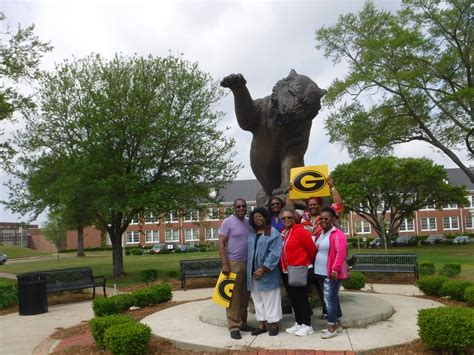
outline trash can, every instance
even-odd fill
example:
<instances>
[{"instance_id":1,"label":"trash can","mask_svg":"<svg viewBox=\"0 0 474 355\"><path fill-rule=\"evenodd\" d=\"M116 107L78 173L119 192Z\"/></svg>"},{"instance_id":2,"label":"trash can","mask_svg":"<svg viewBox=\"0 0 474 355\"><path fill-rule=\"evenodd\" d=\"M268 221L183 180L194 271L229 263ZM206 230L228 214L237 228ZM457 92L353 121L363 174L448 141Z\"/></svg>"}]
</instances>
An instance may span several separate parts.
<instances>
[{"instance_id":1,"label":"trash can","mask_svg":"<svg viewBox=\"0 0 474 355\"><path fill-rule=\"evenodd\" d=\"M26 273L17 275L18 287L19 311L19 315L32 315L44 313L48 312L47 295L47 275L43 273Z\"/></svg>"}]
</instances>

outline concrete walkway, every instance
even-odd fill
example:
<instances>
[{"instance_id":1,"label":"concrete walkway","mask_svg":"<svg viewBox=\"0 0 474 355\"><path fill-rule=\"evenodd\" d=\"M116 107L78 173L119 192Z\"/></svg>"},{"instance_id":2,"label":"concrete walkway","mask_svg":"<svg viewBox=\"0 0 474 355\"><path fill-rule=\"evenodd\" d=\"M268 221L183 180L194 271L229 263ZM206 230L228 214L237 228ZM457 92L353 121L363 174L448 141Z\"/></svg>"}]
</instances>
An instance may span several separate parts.
<instances>
[{"instance_id":1,"label":"concrete walkway","mask_svg":"<svg viewBox=\"0 0 474 355\"><path fill-rule=\"evenodd\" d=\"M205 340L203 348L212 349L236 349L248 350L247 346L272 349L339 349L347 351L357 351L378 348L408 342L417 337L416 315L417 309L442 305L429 300L405 296L420 293L415 286L407 285L383 285L373 284L373 291L384 292L379 294L370 294L371 297L380 297L391 303L395 309L395 314L388 320L363 328L348 329L341 335L335 338L323 341L319 333L303 338L297 338L288 334L281 334L270 341L268 335L263 334L258 337L253 337L244 333L244 338L239 342L229 338L227 329L203 323L198 320L200 305L210 302L202 299L209 298L212 293L212 289L199 289L173 292L173 301L186 301L201 300L166 309L153 315L158 323L167 318L179 323L179 329L175 330L181 341L192 342L193 337L199 337ZM19 316L18 313L0 316L0 354L5 355L17 355L46 354L54 349L56 342L48 338L58 328L67 328L93 318L91 301L64 305L50 306L47 313L29 316ZM210 343L218 339L227 342L218 344ZM199 343L191 348L195 350L200 349ZM169 323L164 327L158 327L167 330ZM156 334L161 335L159 329Z\"/></svg>"}]
</instances>

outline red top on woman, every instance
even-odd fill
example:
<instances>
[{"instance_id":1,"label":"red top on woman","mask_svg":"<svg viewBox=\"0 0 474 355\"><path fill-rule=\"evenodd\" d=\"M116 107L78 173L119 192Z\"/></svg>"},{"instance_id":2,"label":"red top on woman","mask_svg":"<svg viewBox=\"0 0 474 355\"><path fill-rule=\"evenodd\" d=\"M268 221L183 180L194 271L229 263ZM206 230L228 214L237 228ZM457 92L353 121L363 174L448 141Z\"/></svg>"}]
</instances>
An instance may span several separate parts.
<instances>
[{"instance_id":1,"label":"red top on woman","mask_svg":"<svg viewBox=\"0 0 474 355\"><path fill-rule=\"evenodd\" d=\"M287 272L287 265L293 266L312 265L316 254L316 247L309 232L303 228L302 224L294 224L290 230L285 233L282 249L282 254L280 262L280 268L283 272Z\"/></svg>"}]
</instances>

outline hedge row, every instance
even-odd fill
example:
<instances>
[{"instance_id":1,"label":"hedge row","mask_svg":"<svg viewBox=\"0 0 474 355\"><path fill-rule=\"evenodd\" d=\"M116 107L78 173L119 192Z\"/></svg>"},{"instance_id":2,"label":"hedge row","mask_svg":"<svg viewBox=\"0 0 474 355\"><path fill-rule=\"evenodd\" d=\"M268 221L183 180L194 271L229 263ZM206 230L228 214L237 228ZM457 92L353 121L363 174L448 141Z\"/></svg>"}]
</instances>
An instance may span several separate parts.
<instances>
[{"instance_id":1,"label":"hedge row","mask_svg":"<svg viewBox=\"0 0 474 355\"><path fill-rule=\"evenodd\" d=\"M447 351L448 353L452 353L452 351L470 353L474 350L474 309L470 308L454 307L438 307L440 308L423 309L418 312L418 320L419 334L421 338L428 346L441 352Z\"/></svg>"},{"instance_id":2,"label":"hedge row","mask_svg":"<svg viewBox=\"0 0 474 355\"><path fill-rule=\"evenodd\" d=\"M168 301L172 298L171 287L167 284L162 284L149 287L149 288L137 290L127 294L121 294L106 298L98 298L93 301L93 308L95 316L100 316L116 314L133 306L144 307L158 304L164 302Z\"/></svg>"},{"instance_id":3,"label":"hedge row","mask_svg":"<svg viewBox=\"0 0 474 355\"><path fill-rule=\"evenodd\" d=\"M470 304L474 304L474 285L471 281L465 280L449 280L448 277L441 275L431 275L422 277L418 280L417 284L420 290L427 295L434 296L446 296L456 300L468 302Z\"/></svg>"},{"instance_id":4,"label":"hedge row","mask_svg":"<svg viewBox=\"0 0 474 355\"><path fill-rule=\"evenodd\" d=\"M151 337L151 329L146 325L135 322L131 317L123 315L117 314L94 318L90 322L91 331L96 344L100 348L108 350L112 355L136 354L138 355L147 353L148 344Z\"/></svg>"},{"instance_id":5,"label":"hedge row","mask_svg":"<svg viewBox=\"0 0 474 355\"><path fill-rule=\"evenodd\" d=\"M16 284L12 284L0 282L0 309L9 307L18 303L18 292Z\"/></svg>"}]
</instances>

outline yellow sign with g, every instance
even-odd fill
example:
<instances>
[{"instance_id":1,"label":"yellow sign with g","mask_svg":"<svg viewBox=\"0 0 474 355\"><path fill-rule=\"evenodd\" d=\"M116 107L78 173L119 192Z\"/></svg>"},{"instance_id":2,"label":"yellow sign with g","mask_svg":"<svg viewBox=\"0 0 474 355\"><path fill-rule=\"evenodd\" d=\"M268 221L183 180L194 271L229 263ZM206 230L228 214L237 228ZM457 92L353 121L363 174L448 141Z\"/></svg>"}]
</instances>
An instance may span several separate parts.
<instances>
[{"instance_id":1,"label":"yellow sign with g","mask_svg":"<svg viewBox=\"0 0 474 355\"><path fill-rule=\"evenodd\" d=\"M310 197L321 197L330 196L330 190L326 180L329 175L328 165L316 165L318 166L313 166L292 168L290 172L290 180L292 187L289 192L290 199L306 199Z\"/></svg>"}]
</instances>

